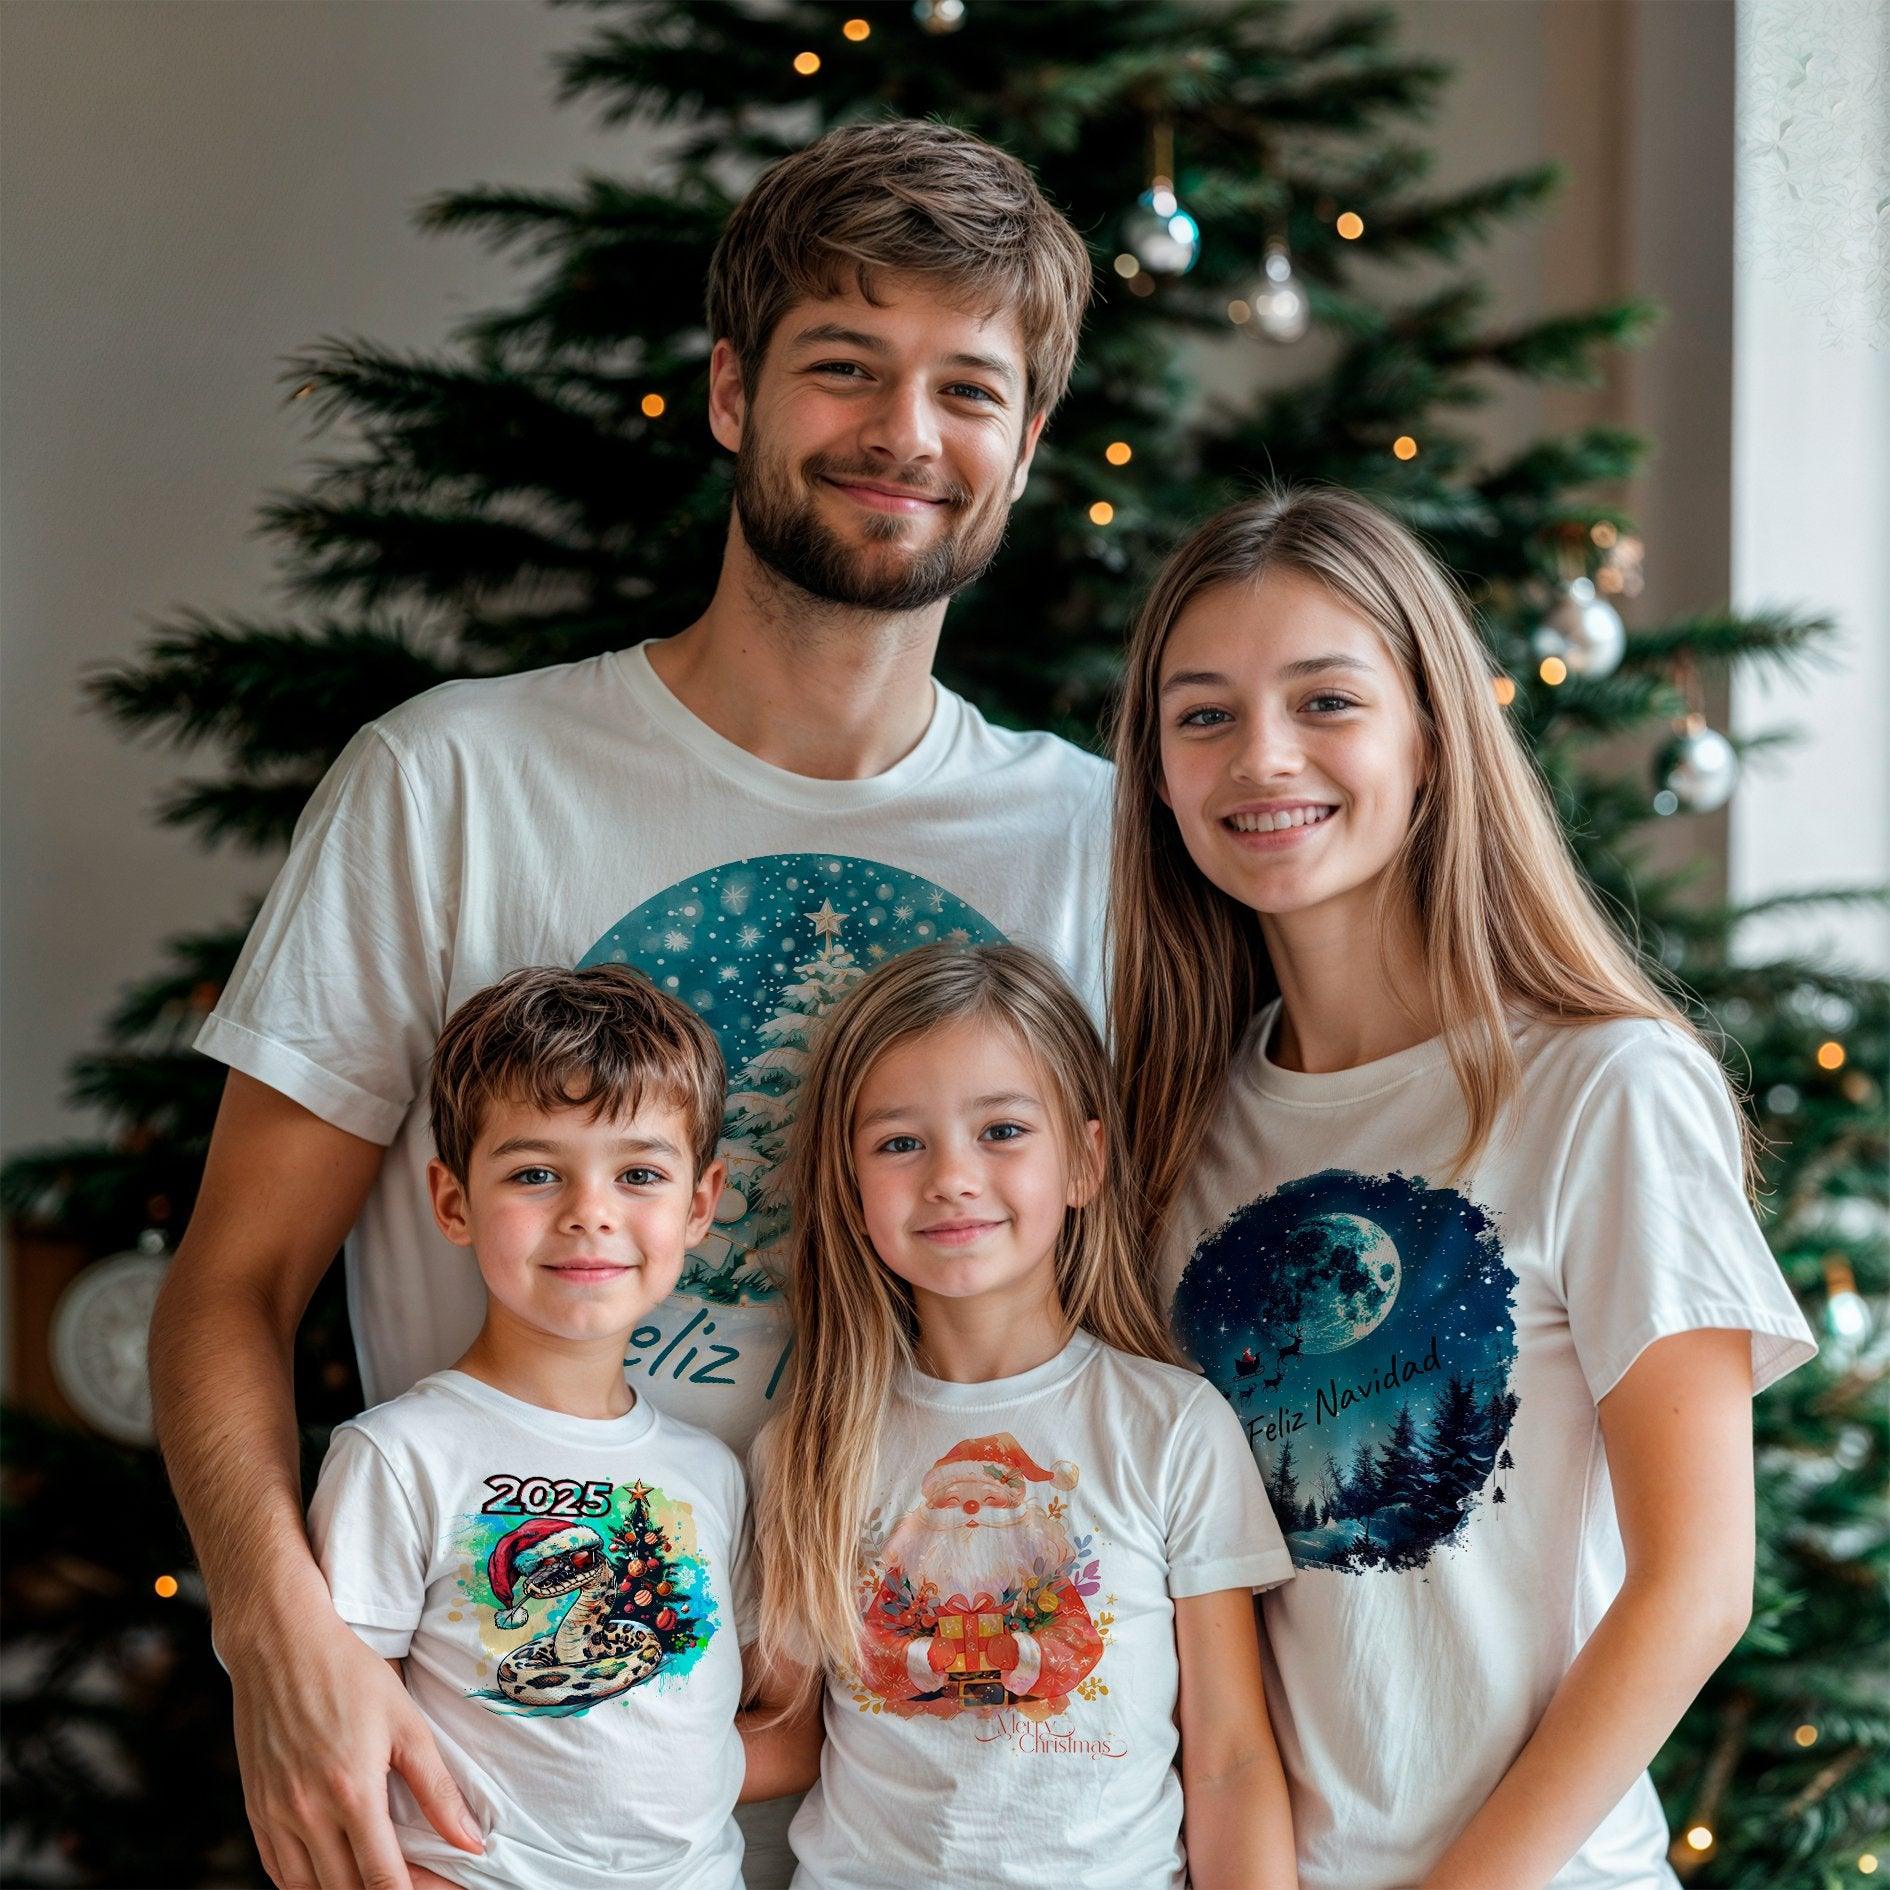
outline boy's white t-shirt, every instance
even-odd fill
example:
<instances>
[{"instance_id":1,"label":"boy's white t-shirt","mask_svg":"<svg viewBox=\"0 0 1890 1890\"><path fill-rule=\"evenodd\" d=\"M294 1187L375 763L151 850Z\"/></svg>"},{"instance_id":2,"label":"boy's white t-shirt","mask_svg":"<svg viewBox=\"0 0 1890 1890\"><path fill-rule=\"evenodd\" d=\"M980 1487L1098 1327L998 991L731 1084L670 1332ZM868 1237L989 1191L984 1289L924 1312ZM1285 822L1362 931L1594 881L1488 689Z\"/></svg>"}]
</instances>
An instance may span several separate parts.
<instances>
[{"instance_id":1,"label":"boy's white t-shirt","mask_svg":"<svg viewBox=\"0 0 1890 1890\"><path fill-rule=\"evenodd\" d=\"M856 1576L864 1626L860 1667L827 1687L822 1775L791 1825L796 1890L932 1890L932 1886L1082 1884L1086 1890L1179 1890L1185 1876L1177 1773L1175 1598L1284 1582L1293 1571L1239 1427L1211 1387L1191 1373L1124 1354L1080 1333L1053 1359L1022 1375L987 1383L948 1383L907 1371L893 1390L879 1452L879 1481Z\"/></svg>"},{"instance_id":2,"label":"boy's white t-shirt","mask_svg":"<svg viewBox=\"0 0 1890 1890\"><path fill-rule=\"evenodd\" d=\"M527 1404L458 1371L443 1371L336 1429L310 1511L310 1533L340 1616L380 1655L403 1659L406 1683L487 1841L483 1858L454 1849L436 1834L397 1774L389 1785L403 1855L475 1890L741 1890L742 1837L731 1817L745 1766L734 1718L742 1694L741 1643L752 1638L746 1496L742 1468L726 1445L640 1399L622 1418L587 1421Z\"/></svg>"},{"instance_id":3,"label":"boy's white t-shirt","mask_svg":"<svg viewBox=\"0 0 1890 1890\"><path fill-rule=\"evenodd\" d=\"M278 879L197 1047L389 1152L347 1246L349 1305L368 1401L380 1402L462 1355L482 1319L483 1291L472 1259L438 1235L427 1200L426 1066L445 1018L471 994L523 964L626 960L699 1009L719 1035L732 1076L723 1150L731 1176L715 1225L674 1294L632 1336L626 1375L660 1405L744 1449L765 1416L788 1354L788 1330L777 1278L787 1212L770 1179L790 1122L811 1022L878 961L937 939L1014 939L1046 950L1100 1015L1110 779L1106 765L1053 736L998 729L942 686L925 736L890 770L863 780L817 780L772 766L712 731L669 693L641 645L592 660L501 679L448 683L404 704L357 734L310 802Z\"/></svg>"},{"instance_id":4,"label":"boy's white t-shirt","mask_svg":"<svg viewBox=\"0 0 1890 1890\"><path fill-rule=\"evenodd\" d=\"M1174 1223L1166 1273L1178 1334L1245 1425L1299 1573L1263 1603L1269 1695L1291 1784L1303 1890L1409 1890L1469 1821L1513 1762L1624 1577L1624 1560L1596 1407L1648 1345L1668 1335L1709 1327L1749 1331L1755 1392L1815 1354L1815 1344L1744 1197L1736 1117L1718 1067L1677 1028L1647 1020L1522 1028L1520 1097L1465 1178L1439 1180L1464 1133L1465 1112L1441 1038L1346 1072L1310 1074L1282 1070L1266 1056L1278 1002L1251 1029ZM1553 1880L1555 1890L1652 1890L1671 1885L1667 1825L1645 1774Z\"/></svg>"}]
</instances>

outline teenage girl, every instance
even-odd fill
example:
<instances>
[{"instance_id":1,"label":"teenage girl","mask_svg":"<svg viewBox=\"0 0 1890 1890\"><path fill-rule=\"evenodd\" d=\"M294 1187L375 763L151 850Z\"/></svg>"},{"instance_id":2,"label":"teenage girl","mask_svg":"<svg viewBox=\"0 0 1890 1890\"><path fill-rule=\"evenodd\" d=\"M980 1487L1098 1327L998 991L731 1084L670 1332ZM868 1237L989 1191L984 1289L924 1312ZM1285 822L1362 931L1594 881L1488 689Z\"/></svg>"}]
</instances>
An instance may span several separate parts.
<instances>
[{"instance_id":1,"label":"teenage girl","mask_svg":"<svg viewBox=\"0 0 1890 1890\"><path fill-rule=\"evenodd\" d=\"M1009 945L914 950L870 975L827 1018L803 1084L793 1153L795 1380L759 1448L757 1535L763 1570L763 1660L801 1668L809 1694L824 1683L825 1744L818 1781L790 1829L801 1890L1074 1885L1103 1890L1286 1890L1295 1880L1285 1786L1266 1711L1251 1596L1292 1571L1240 1427L1212 1386L1175 1364L1141 1251L1130 1241L1106 1056L1080 1002L1046 960Z\"/></svg>"},{"instance_id":2,"label":"teenage girl","mask_svg":"<svg viewBox=\"0 0 1890 1890\"><path fill-rule=\"evenodd\" d=\"M1316 490L1238 504L1197 531L1160 573L1132 638L1117 729L1113 1011L1131 1171L1143 1185L1179 1336L1245 1424L1299 1572L1263 1604L1268 1678L1308 1890L1642 1890L1672 1884L1662 1812L1643 1768L1749 1620L1754 1530L1749 1398L1815 1350L1747 1205L1741 1123L1720 1066L1590 899L1504 710L1461 597L1405 529L1356 497Z\"/></svg>"}]
</instances>

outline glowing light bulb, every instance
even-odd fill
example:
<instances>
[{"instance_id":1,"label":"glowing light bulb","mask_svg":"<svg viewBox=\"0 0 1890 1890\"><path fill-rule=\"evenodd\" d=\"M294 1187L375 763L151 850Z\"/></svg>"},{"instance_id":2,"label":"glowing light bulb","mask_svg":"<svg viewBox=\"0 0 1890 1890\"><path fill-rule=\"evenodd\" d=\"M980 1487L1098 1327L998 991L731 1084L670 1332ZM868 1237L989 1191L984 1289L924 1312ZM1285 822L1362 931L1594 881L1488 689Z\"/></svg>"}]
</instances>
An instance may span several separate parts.
<instances>
[{"instance_id":1,"label":"glowing light bulb","mask_svg":"<svg viewBox=\"0 0 1890 1890\"><path fill-rule=\"evenodd\" d=\"M1395 457L1402 461L1407 461L1415 457L1419 449L1415 439L1408 434L1400 436L1394 441L1392 449Z\"/></svg>"},{"instance_id":2,"label":"glowing light bulb","mask_svg":"<svg viewBox=\"0 0 1890 1890\"><path fill-rule=\"evenodd\" d=\"M862 18L853 18L845 22L842 29L844 35L849 41L862 42L870 36L871 28L869 22Z\"/></svg>"},{"instance_id":3,"label":"glowing light bulb","mask_svg":"<svg viewBox=\"0 0 1890 1890\"><path fill-rule=\"evenodd\" d=\"M646 417L655 418L660 417L666 410L666 401L662 395L653 392L643 396L639 406Z\"/></svg>"},{"instance_id":4,"label":"glowing light bulb","mask_svg":"<svg viewBox=\"0 0 1890 1890\"><path fill-rule=\"evenodd\" d=\"M794 70L803 76L811 76L820 69L821 61L818 55L811 51L805 51L795 56L793 63Z\"/></svg>"},{"instance_id":5,"label":"glowing light bulb","mask_svg":"<svg viewBox=\"0 0 1890 1890\"><path fill-rule=\"evenodd\" d=\"M1517 687L1513 679L1506 675L1496 677L1493 681L1493 690L1498 704L1507 707L1514 701L1517 691Z\"/></svg>"},{"instance_id":6,"label":"glowing light bulb","mask_svg":"<svg viewBox=\"0 0 1890 1890\"><path fill-rule=\"evenodd\" d=\"M1110 465L1119 466L1129 463L1133 456L1130 444L1123 441L1114 441L1105 449L1105 457Z\"/></svg>"},{"instance_id":7,"label":"glowing light bulb","mask_svg":"<svg viewBox=\"0 0 1890 1890\"><path fill-rule=\"evenodd\" d=\"M1355 213L1348 211L1339 216L1336 223L1337 233L1346 241L1356 240L1363 234L1364 226L1362 218Z\"/></svg>"},{"instance_id":8,"label":"glowing light bulb","mask_svg":"<svg viewBox=\"0 0 1890 1890\"><path fill-rule=\"evenodd\" d=\"M1828 1071L1834 1071L1842 1067L1845 1061L1846 1053L1843 1045L1835 1040L1828 1040L1820 1045L1816 1053L1816 1059L1820 1067Z\"/></svg>"},{"instance_id":9,"label":"glowing light bulb","mask_svg":"<svg viewBox=\"0 0 1890 1890\"><path fill-rule=\"evenodd\" d=\"M1092 523L1099 526L1107 526L1113 519L1116 510L1109 502L1099 501L1090 506L1088 513L1089 518Z\"/></svg>"},{"instance_id":10,"label":"glowing light bulb","mask_svg":"<svg viewBox=\"0 0 1890 1890\"><path fill-rule=\"evenodd\" d=\"M1715 1840L1714 1835L1710 1828L1703 1825L1696 1825L1688 1830L1685 1841L1690 1848L1697 1852L1704 1852L1712 1848Z\"/></svg>"},{"instance_id":11,"label":"glowing light bulb","mask_svg":"<svg viewBox=\"0 0 1890 1890\"><path fill-rule=\"evenodd\" d=\"M1558 657L1551 656L1543 659L1539 667L1539 675L1544 682L1551 686L1558 686L1566 680L1568 673L1567 665Z\"/></svg>"},{"instance_id":12,"label":"glowing light bulb","mask_svg":"<svg viewBox=\"0 0 1890 1890\"><path fill-rule=\"evenodd\" d=\"M156 1578L153 1585L155 1594L160 1598L167 1599L174 1598L179 1591L179 1583L173 1575L165 1574Z\"/></svg>"}]
</instances>

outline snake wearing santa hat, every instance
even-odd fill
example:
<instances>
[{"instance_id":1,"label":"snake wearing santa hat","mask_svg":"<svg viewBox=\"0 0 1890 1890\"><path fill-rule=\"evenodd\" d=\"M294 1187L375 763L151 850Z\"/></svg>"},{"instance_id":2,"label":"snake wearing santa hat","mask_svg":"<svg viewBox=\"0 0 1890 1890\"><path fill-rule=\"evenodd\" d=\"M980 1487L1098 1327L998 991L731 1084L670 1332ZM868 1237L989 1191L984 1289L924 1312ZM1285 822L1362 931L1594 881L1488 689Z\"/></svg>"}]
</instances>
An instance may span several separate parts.
<instances>
[{"instance_id":1,"label":"snake wearing santa hat","mask_svg":"<svg viewBox=\"0 0 1890 1890\"><path fill-rule=\"evenodd\" d=\"M574 1596L554 1626L505 1654L498 1667L497 1687L504 1696L523 1707L585 1707L628 1690L648 1678L661 1665L665 1653L657 1634L643 1622L610 1614L612 1597L623 1569L613 1562L599 1533L582 1523L547 1517L527 1522L500 1539L489 1555L487 1573L492 1593L501 1606L495 1621L502 1630L526 1626L531 1602Z\"/></svg>"}]
</instances>

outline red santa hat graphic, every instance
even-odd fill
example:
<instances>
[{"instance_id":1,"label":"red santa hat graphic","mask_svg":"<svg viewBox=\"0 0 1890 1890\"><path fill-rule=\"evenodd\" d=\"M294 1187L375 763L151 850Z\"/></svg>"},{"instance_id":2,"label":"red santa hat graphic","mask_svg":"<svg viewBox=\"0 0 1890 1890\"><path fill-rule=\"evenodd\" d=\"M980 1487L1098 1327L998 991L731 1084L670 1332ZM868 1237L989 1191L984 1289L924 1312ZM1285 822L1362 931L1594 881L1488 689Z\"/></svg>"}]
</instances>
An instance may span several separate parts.
<instances>
[{"instance_id":1,"label":"red santa hat graphic","mask_svg":"<svg viewBox=\"0 0 1890 1890\"><path fill-rule=\"evenodd\" d=\"M524 1626L529 1616L525 1605L514 1605L515 1594L526 1584L533 1572L560 1557L602 1554L602 1543L594 1529L562 1519L546 1517L528 1521L498 1540L488 1557L487 1576L493 1595L502 1605L495 1622L500 1628L510 1630Z\"/></svg>"},{"instance_id":2,"label":"red santa hat graphic","mask_svg":"<svg viewBox=\"0 0 1890 1890\"><path fill-rule=\"evenodd\" d=\"M1045 1469L1007 1432L963 1440L936 1461L923 1479L922 1488L929 1501L939 1501L969 1478L983 1477L1010 1486L1020 1499L1030 1483L1049 1483L1060 1492L1073 1489L1079 1475L1076 1464L1061 1459L1050 1469Z\"/></svg>"}]
</instances>

